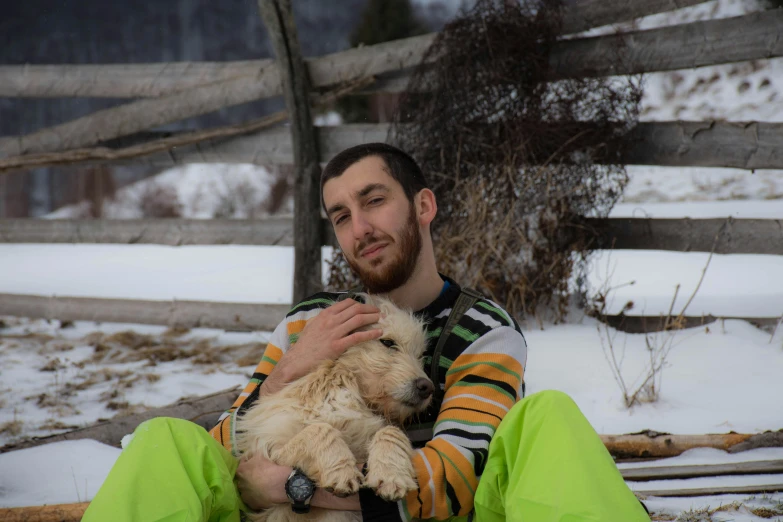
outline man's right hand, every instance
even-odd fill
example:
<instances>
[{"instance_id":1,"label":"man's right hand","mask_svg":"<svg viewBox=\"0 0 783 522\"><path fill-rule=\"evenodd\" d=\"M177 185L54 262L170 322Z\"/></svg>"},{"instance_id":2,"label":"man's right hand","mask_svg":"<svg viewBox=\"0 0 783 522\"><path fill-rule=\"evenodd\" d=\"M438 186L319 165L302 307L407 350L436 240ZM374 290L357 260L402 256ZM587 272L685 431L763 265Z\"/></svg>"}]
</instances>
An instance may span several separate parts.
<instances>
[{"instance_id":1,"label":"man's right hand","mask_svg":"<svg viewBox=\"0 0 783 522\"><path fill-rule=\"evenodd\" d=\"M334 360L351 347L370 340L379 338L384 334L380 328L363 331L356 331L380 321L380 309L374 306L360 303L352 299L346 299L326 308L309 321L299 336L297 341L282 357L261 387L260 393L265 396L281 389L287 384L307 374L323 361L330 359Z\"/></svg>"}]
</instances>

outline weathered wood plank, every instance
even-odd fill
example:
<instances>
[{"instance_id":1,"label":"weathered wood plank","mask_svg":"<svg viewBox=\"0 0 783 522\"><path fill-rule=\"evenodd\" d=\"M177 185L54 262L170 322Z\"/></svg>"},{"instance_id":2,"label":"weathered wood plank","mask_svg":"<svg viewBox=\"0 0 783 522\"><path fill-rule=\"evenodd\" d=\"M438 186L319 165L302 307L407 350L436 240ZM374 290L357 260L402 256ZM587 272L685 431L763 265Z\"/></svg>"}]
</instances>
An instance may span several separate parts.
<instances>
[{"instance_id":1,"label":"weathered wood plank","mask_svg":"<svg viewBox=\"0 0 783 522\"><path fill-rule=\"evenodd\" d=\"M309 99L310 83L308 71L301 52L290 0L258 0L259 10L273 45L282 79L285 103L290 116L289 132L292 137L294 174L294 263L293 302L298 302L322 290L321 257L321 247L323 240L320 212L320 173L318 139L313 124Z\"/></svg>"},{"instance_id":2,"label":"weathered wood plank","mask_svg":"<svg viewBox=\"0 0 783 522\"><path fill-rule=\"evenodd\" d=\"M0 97L103 97L134 98L166 96L209 83L226 81L241 76L254 75L272 65L272 60L255 60L230 62L179 62L154 64L53 65L0 66ZM632 20L636 18L702 3L708 0L647 0L643 2L631 0L577 0L568 5L564 15L563 30L565 34L580 32L592 28ZM431 42L432 35L427 35L420 40L425 47ZM312 64L319 59L315 58L308 61ZM320 85L314 76L314 84Z\"/></svg>"},{"instance_id":3,"label":"weathered wood plank","mask_svg":"<svg viewBox=\"0 0 783 522\"><path fill-rule=\"evenodd\" d=\"M34 132L25 136L0 138L0 158L32 153L50 152L85 147L159 126L208 113L223 108L282 94L280 71L275 63L270 63L260 69L254 69L252 73L223 81L198 86L188 90L152 99L146 99L99 111L75 120ZM311 82L314 87L346 83L387 71L413 66L419 62L428 44L426 35L351 50L322 57L310 63Z\"/></svg>"},{"instance_id":4,"label":"weathered wood plank","mask_svg":"<svg viewBox=\"0 0 783 522\"><path fill-rule=\"evenodd\" d=\"M684 497L709 496L727 494L751 494L770 493L783 491L783 484L774 484L751 486L719 486L704 488L657 490L639 490L633 489L635 493L649 497L651 496L660 497Z\"/></svg>"},{"instance_id":5,"label":"weathered wood plank","mask_svg":"<svg viewBox=\"0 0 783 522\"><path fill-rule=\"evenodd\" d=\"M783 473L783 460L771 460L769 461L758 461L724 464L670 466L627 468L620 469L621 474L625 480L634 481L643 481L692 478L701 477L759 474Z\"/></svg>"},{"instance_id":6,"label":"weathered wood plank","mask_svg":"<svg viewBox=\"0 0 783 522\"><path fill-rule=\"evenodd\" d=\"M0 294L0 315L50 319L57 319L63 321L81 321L135 323L191 328L199 327L243 331L272 331L284 317L290 308L288 305L189 301L154 301L138 300L8 294Z\"/></svg>"},{"instance_id":7,"label":"weathered wood plank","mask_svg":"<svg viewBox=\"0 0 783 522\"><path fill-rule=\"evenodd\" d=\"M700 219L682 218L672 219L616 218L590 220L589 226L598 231L601 235L598 247L622 250L632 249L639 250L660 250L686 252L712 252L719 254L758 254L783 255L783 220L767 219L736 219L729 217L725 219Z\"/></svg>"},{"instance_id":8,"label":"weathered wood plank","mask_svg":"<svg viewBox=\"0 0 783 522\"><path fill-rule=\"evenodd\" d=\"M663 330L666 323L663 316L606 315L598 318L610 326L622 332L634 334L658 332ZM718 321L731 320L741 320L746 321L763 330L773 330L783 323L783 317L748 317L703 315L705 316L683 316L681 325L678 319L678 325L684 328L693 328L707 326Z\"/></svg>"},{"instance_id":9,"label":"weathered wood plank","mask_svg":"<svg viewBox=\"0 0 783 522\"><path fill-rule=\"evenodd\" d=\"M770 10L739 17L699 22L620 35L561 41L552 53L552 79L589 75L612 75L689 68L712 64L783 56L783 42L777 37L783 28L783 10ZM280 71L275 65L269 65L257 75L245 76L197 87L171 95L139 101L100 111L78 119L23 136L0 138L0 157L87 147L97 143L214 111L218 109L281 94ZM386 72L403 70L419 64L433 35L425 35L347 51L311 61L310 74L313 86L328 85L357 79ZM617 68L617 56L622 57L623 67Z\"/></svg>"},{"instance_id":10,"label":"weathered wood plank","mask_svg":"<svg viewBox=\"0 0 783 522\"><path fill-rule=\"evenodd\" d=\"M201 327L240 331L272 331L290 309L290 305L188 301L160 301L14 294L0 294L0 315L67 321L82 321L132 323L192 328ZM605 321L619 330L631 333L653 332L661 329L661 321L655 317L617 316L606 316ZM686 327L706 324L721 318L709 317L686 317ZM780 318L747 318L738 317L734 318L755 323L777 324Z\"/></svg>"},{"instance_id":11,"label":"weathered wood plank","mask_svg":"<svg viewBox=\"0 0 783 522\"><path fill-rule=\"evenodd\" d=\"M0 220L0 243L96 243L182 245L248 245L293 246L292 220L290 216L268 218L261 220L239 220L217 219L209 220L167 219L115 220L54 220L16 219Z\"/></svg>"},{"instance_id":12,"label":"weathered wood plank","mask_svg":"<svg viewBox=\"0 0 783 522\"><path fill-rule=\"evenodd\" d=\"M553 78L589 76L601 76L687 69L710 65L783 56L783 41L778 37L783 30L783 10L767 10L736 17L703 21L623 34L563 41L558 43L553 50L551 61ZM621 59L622 67L617 67L617 58Z\"/></svg>"},{"instance_id":13,"label":"weathered wood plank","mask_svg":"<svg viewBox=\"0 0 783 522\"><path fill-rule=\"evenodd\" d=\"M0 243L92 243L190 245L248 245L291 246L293 234L292 218L288 216L251 220L144 219L140 220L66 220L14 219L0 220ZM661 219L627 218L589 219L585 224L601 233L601 239L595 248L680 251L685 252L709 252L713 250L720 254L758 254L783 255L783 220L767 219L728 219ZM331 226L326 220L319 221L328 244L334 244Z\"/></svg>"},{"instance_id":14,"label":"weathered wood plank","mask_svg":"<svg viewBox=\"0 0 783 522\"><path fill-rule=\"evenodd\" d=\"M61 504L7 508L0 508L0 520L7 522L79 522L82 518L90 502L81 502L70 504Z\"/></svg>"},{"instance_id":15,"label":"weathered wood plank","mask_svg":"<svg viewBox=\"0 0 783 522\"><path fill-rule=\"evenodd\" d=\"M751 170L783 168L783 148L778 145L783 142L783 124L762 122L724 122L708 121L702 122L673 121L669 122L641 122L629 138L632 144L623 157L623 163L634 165L687 166L739 168ZM290 164L293 157L290 135L285 128L270 128L254 134L219 140L206 140L194 145L174 148L169 151L136 158L132 161L161 168L190 163L233 163ZM322 162L326 162L341 150L360 143L386 141L389 129L389 124L350 124L333 127L321 127L317 129ZM115 140L113 146L122 147L129 140ZM147 132L145 139L157 139L160 135Z\"/></svg>"},{"instance_id":16,"label":"weathered wood plank","mask_svg":"<svg viewBox=\"0 0 783 522\"><path fill-rule=\"evenodd\" d=\"M86 439L94 440L112 446L119 447L122 437L133 432L140 423L156 417L169 417L189 420L203 427L208 430L215 426L220 415L230 407L239 395L241 389L236 387L199 397L182 399L173 404L130 415L119 415L109 420L100 422L86 427L50 436L26 439L18 442L10 443L0 447L0 453L18 450L56 442Z\"/></svg>"}]
</instances>

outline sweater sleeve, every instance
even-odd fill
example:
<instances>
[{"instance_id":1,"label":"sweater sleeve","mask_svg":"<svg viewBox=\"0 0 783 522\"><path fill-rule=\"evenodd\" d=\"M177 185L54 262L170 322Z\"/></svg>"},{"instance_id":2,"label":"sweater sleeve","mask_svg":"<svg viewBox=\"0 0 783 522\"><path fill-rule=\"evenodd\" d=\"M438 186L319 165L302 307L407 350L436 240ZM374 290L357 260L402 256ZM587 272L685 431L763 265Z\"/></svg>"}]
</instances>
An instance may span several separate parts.
<instances>
[{"instance_id":1,"label":"sweater sleeve","mask_svg":"<svg viewBox=\"0 0 783 522\"><path fill-rule=\"evenodd\" d=\"M239 456L233 451L236 434L235 427L236 415L240 415L256 401L258 397L260 386L269 375L290 345L289 341L291 334L297 335L303 326L297 321L284 320L276 328L268 342L260 362L257 366L249 382L229 410L223 413L220 417L217 424L210 431L210 435L233 454ZM289 333L289 329L301 327L299 331Z\"/></svg>"},{"instance_id":2,"label":"sweater sleeve","mask_svg":"<svg viewBox=\"0 0 783 522\"><path fill-rule=\"evenodd\" d=\"M368 491L360 490L362 513L364 520L403 521L418 518L443 520L453 516L464 516L472 511L475 491L487 460L489 444L498 426L505 415L521 396L527 353L527 347L524 338L518 330L511 326L498 326L472 342L468 348L454 360L446 374L445 397L433 430L433 439L414 453L413 460L419 487L398 503L386 502Z\"/></svg>"}]
</instances>

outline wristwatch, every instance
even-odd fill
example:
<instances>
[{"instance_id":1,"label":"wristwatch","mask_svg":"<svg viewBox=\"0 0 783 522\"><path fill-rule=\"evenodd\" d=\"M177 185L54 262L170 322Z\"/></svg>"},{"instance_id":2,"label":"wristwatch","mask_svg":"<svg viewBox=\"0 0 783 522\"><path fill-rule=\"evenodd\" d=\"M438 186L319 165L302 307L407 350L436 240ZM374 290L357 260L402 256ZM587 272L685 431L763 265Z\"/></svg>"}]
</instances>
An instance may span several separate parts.
<instances>
[{"instance_id":1,"label":"wristwatch","mask_svg":"<svg viewBox=\"0 0 783 522\"><path fill-rule=\"evenodd\" d=\"M292 504L292 511L299 514L309 513L310 509L310 502L315 492L315 483L304 474L301 470L294 468L287 480L285 484L285 491L288 498Z\"/></svg>"}]
</instances>

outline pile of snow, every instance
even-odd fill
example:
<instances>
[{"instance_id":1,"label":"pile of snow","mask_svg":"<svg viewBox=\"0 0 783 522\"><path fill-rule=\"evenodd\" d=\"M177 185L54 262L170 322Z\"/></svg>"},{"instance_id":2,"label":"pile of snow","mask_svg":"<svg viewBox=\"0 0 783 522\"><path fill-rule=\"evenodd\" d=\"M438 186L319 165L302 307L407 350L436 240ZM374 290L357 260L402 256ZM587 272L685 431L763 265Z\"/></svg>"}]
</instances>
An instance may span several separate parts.
<instances>
[{"instance_id":1,"label":"pile of snow","mask_svg":"<svg viewBox=\"0 0 783 522\"><path fill-rule=\"evenodd\" d=\"M262 166L243 164L190 164L169 169L156 176L134 183L119 190L114 198L105 201L103 207L103 217L109 219L137 219L147 217L179 217L197 219L226 218L262 218L270 214L272 188L276 182L286 183L283 172L273 172ZM89 216L89 202L82 203L61 208L45 217L55 219L71 219ZM292 201L289 195L277 213L289 213L293 211Z\"/></svg>"}]
</instances>

